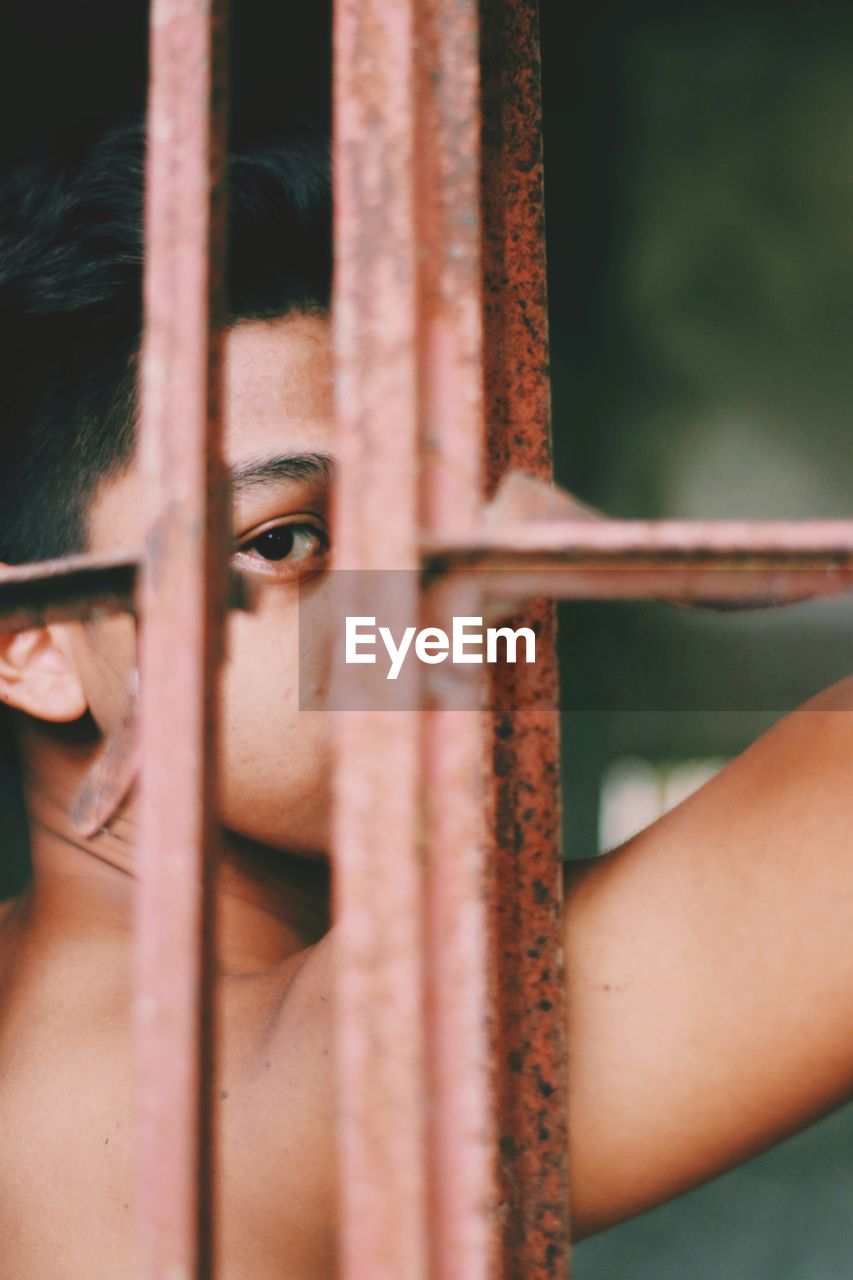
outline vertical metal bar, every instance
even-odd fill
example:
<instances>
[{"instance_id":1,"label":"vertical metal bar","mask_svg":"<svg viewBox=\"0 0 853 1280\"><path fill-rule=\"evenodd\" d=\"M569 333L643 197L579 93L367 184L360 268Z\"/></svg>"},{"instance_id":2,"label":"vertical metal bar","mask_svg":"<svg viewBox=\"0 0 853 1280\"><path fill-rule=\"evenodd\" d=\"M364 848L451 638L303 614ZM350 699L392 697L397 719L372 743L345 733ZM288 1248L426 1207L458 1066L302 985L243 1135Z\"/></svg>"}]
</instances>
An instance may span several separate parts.
<instances>
[{"instance_id":1,"label":"vertical metal bar","mask_svg":"<svg viewBox=\"0 0 853 1280\"><path fill-rule=\"evenodd\" d=\"M431 1239L433 1280L493 1280L498 1275L496 1148L490 1018L489 878L492 864L486 817L488 759L483 668L429 668L427 707L423 724L423 775L428 842L426 963ZM418 87L417 206L419 216L422 524L430 534L474 527L483 494L483 397L480 172L479 31L477 0L425 0L420 4ZM483 615L477 588L449 586L430 605L440 618Z\"/></svg>"},{"instance_id":2,"label":"vertical metal bar","mask_svg":"<svg viewBox=\"0 0 853 1280\"><path fill-rule=\"evenodd\" d=\"M334 858L340 1273L344 1280L424 1280L428 1273L425 1203L421 855L418 804L419 712L377 708L345 711L338 716ZM335 105L334 110L336 391L340 474L335 511L337 570L396 570L397 609L417 617L419 556L417 468L417 257L414 170L415 112L413 0L338 0L335 15ZM336 586L344 598L357 574L338 573ZM342 599L343 613L364 612Z\"/></svg>"},{"instance_id":3,"label":"vertical metal bar","mask_svg":"<svg viewBox=\"0 0 853 1280\"><path fill-rule=\"evenodd\" d=\"M425 1275L426 1263L422 1173L425 1162L418 985L425 975L428 1019L431 1275L492 1277L500 1266L490 1234L496 1223L488 1057L488 982L482 789L486 777L478 715L458 708L471 692L434 684L422 740L427 791L440 801L426 804L428 969L420 971L416 720L409 713L345 712L339 728L336 880L343 1274L348 1277ZM338 510L339 568L418 568L418 515L432 533L472 522L480 492L482 403L478 215L476 16L465 0L426 0L419 7L339 0L336 22L336 189L338 393L342 471ZM556 780L553 687L539 688L533 719L520 702L531 690L504 686L501 709L521 735L513 746L512 777L501 784L501 815L514 833L519 803L542 824L557 813L552 789L530 800L520 790ZM502 421L492 440L501 460L548 456L543 322L532 373L518 348L503 383L492 366L491 400ZM534 937L544 930L555 961L547 992L558 986L559 873L553 838L531 843L532 868L504 867L503 904L514 911L515 877L526 878ZM525 1102L516 1112L507 1090L503 1098L509 1127L520 1137L537 1120L536 1144L557 1150L566 1116L553 1116L553 1142L543 1139L542 1096L550 1091L549 1121L562 1100L553 1028L559 1020L559 997L554 993L547 1045L531 1056ZM484 188L501 227L492 229L491 258L503 291L519 283L522 261L507 241L509 155L502 138L491 158L501 170ZM510 992L500 1032L514 1046L531 1029L541 1036L546 1000L538 989L535 1013ZM545 1188L540 1167L531 1171L534 1230L548 1236L543 1255L554 1265L559 1233L541 1206ZM517 341L517 292L492 310L490 330L503 343ZM526 441L519 432L519 400L533 393ZM514 110L530 128L530 106L510 83ZM423 429L423 482L419 508L416 467L419 424ZM494 101L503 124L520 125ZM513 1209L526 1213L527 1200L515 1194ZM508 928L504 916L500 938L506 949ZM524 961L514 953L514 978ZM565 1142L556 1164L564 1170Z\"/></svg>"},{"instance_id":4,"label":"vertical metal bar","mask_svg":"<svg viewBox=\"0 0 853 1280\"><path fill-rule=\"evenodd\" d=\"M215 687L228 564L220 450L219 339L222 313L224 86L224 0L152 0L146 202L145 329L143 345L141 454L153 506L142 585L141 677L141 857L138 905L136 1011L141 1241L140 1276L147 1280L206 1280L212 1275L211 1124L213 938Z\"/></svg>"},{"instance_id":5,"label":"vertical metal bar","mask_svg":"<svg viewBox=\"0 0 853 1280\"><path fill-rule=\"evenodd\" d=\"M512 1280L536 1280L568 1274L569 1256L564 992L559 845L559 739L554 605L544 602L528 611L527 624L538 626L537 663L503 669L494 690L497 853L496 919L501 990L499 1013L500 1143L505 1201L505 1274ZM487 417L491 484L510 466L546 479L551 473L550 418L537 0L482 0Z\"/></svg>"}]
</instances>

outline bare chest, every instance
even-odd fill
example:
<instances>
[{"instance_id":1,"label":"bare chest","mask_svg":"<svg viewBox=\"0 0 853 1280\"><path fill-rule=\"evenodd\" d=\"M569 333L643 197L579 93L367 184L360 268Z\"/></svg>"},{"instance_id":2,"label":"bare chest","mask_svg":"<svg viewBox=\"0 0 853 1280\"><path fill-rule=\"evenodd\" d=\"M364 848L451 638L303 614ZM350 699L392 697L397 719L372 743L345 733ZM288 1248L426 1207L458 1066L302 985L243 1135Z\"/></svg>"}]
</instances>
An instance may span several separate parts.
<instances>
[{"instance_id":1,"label":"bare chest","mask_svg":"<svg viewBox=\"0 0 853 1280\"><path fill-rule=\"evenodd\" d=\"M18 1002L0 1026L0 1224L5 1269L18 1280L84 1280L96 1275L132 1280L137 1252L134 1194L134 1098L130 1002L93 1016L59 998L52 1007L37 1000L26 1012ZM318 1094L316 1076L302 1050L298 1025L277 1033L266 1042L254 1033L251 1009L223 1019L220 1074L216 1087L218 1249L222 1280L323 1280L333 1274L330 1175L323 1153L332 1146L327 1093Z\"/></svg>"}]
</instances>

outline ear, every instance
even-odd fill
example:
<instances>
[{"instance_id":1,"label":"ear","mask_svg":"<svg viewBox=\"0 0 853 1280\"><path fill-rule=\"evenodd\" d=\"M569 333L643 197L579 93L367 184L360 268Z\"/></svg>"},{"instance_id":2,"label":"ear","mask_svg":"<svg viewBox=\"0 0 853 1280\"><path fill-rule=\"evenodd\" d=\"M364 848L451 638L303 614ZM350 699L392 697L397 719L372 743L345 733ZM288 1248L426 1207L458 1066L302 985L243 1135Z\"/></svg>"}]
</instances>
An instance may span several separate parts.
<instances>
[{"instance_id":1,"label":"ear","mask_svg":"<svg viewBox=\"0 0 853 1280\"><path fill-rule=\"evenodd\" d=\"M11 634L0 634L0 700L38 719L54 722L69 722L77 719L87 711L87 699L73 660L67 628L60 623L24 630Z\"/></svg>"}]
</instances>

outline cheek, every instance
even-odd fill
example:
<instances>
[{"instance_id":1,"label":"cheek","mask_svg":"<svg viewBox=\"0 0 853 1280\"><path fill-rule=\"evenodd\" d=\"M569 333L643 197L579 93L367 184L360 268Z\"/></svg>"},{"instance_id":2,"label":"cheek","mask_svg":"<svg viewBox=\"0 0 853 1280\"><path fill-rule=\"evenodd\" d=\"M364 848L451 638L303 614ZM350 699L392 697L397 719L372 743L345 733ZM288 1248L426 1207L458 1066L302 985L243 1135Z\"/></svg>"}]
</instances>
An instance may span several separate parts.
<instances>
[{"instance_id":1,"label":"cheek","mask_svg":"<svg viewBox=\"0 0 853 1280\"><path fill-rule=\"evenodd\" d=\"M266 588L255 613L230 615L227 657L220 679L220 814L225 827L270 846L313 852L328 848L330 749L327 713L300 709L300 611L294 588ZM322 687L325 681L327 634L321 610L306 605L302 610L303 682Z\"/></svg>"}]
</instances>

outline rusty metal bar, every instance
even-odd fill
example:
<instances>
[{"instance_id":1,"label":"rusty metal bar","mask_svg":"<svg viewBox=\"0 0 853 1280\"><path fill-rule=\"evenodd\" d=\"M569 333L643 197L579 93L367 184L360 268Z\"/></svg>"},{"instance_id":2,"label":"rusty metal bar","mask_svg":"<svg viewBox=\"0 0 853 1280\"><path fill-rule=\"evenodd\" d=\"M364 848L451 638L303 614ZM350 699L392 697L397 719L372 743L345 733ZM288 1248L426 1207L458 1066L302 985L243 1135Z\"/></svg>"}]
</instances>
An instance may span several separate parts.
<instances>
[{"instance_id":1,"label":"rusty metal bar","mask_svg":"<svg viewBox=\"0 0 853 1280\"><path fill-rule=\"evenodd\" d=\"M640 563L622 567L616 558L594 567L587 564L571 564L561 567L531 557L505 562L493 570L487 556L473 570L457 575L464 580L476 580L486 597L520 606L533 595L547 595L550 599L657 600L713 607L730 605L744 608L797 603L817 597L830 597L853 591L853 568L840 569L833 567L814 569L766 569L732 564L720 556L708 566L689 561L684 565Z\"/></svg>"},{"instance_id":2,"label":"rusty metal bar","mask_svg":"<svg viewBox=\"0 0 853 1280\"><path fill-rule=\"evenodd\" d=\"M729 522L578 520L543 522L517 520L479 529L475 535L442 544L434 540L424 548L427 576L465 572L490 582L490 594L522 600L539 591L556 599L659 599L702 602L783 603L853 590L853 521L765 522Z\"/></svg>"},{"instance_id":3,"label":"rusty metal bar","mask_svg":"<svg viewBox=\"0 0 853 1280\"><path fill-rule=\"evenodd\" d=\"M429 556L443 555L470 565L481 556L493 565L500 558L547 556L571 558L618 557L626 562L629 557L720 557L763 558L782 567L794 557L848 563L853 562L853 520L769 521L708 521L664 520L654 521L604 519L598 520L516 521L478 529L472 538L470 530L443 545L432 537L424 549Z\"/></svg>"},{"instance_id":4,"label":"rusty metal bar","mask_svg":"<svg viewBox=\"0 0 853 1280\"><path fill-rule=\"evenodd\" d=\"M464 667L425 675L426 693L422 730L422 779L427 839L426 874L426 980L431 1277L435 1280L493 1280L499 1273L499 1226L491 1010L493 1003L489 902L493 859L486 813L492 763L487 753L486 685L480 672ZM421 407L421 526L434 535L476 521L482 500L484 431L480 139L479 26L478 0L423 0L419 7L416 177L419 253L419 364ZM446 582L432 598L433 618L477 614L482 608L477 584Z\"/></svg>"},{"instance_id":5,"label":"rusty metal bar","mask_svg":"<svg viewBox=\"0 0 853 1280\"><path fill-rule=\"evenodd\" d=\"M137 1093L140 1245L139 1275L144 1280L208 1280L213 1275L211 1114L213 973L215 696L228 558L221 443L219 376L224 216L224 3L220 0L152 0L146 187L141 456L152 504L141 595L141 817L136 980Z\"/></svg>"},{"instance_id":6,"label":"rusty metal bar","mask_svg":"<svg viewBox=\"0 0 853 1280\"><path fill-rule=\"evenodd\" d=\"M427 1280L428 1266L423 1018L421 836L418 797L419 713L379 708L343 712L336 726L334 873L340 1274L344 1280ZM414 183L415 127L415 0L337 0L334 25L335 323L339 476L335 515L337 569L406 569L393 576L403 595L394 605L410 618L418 616L418 393L416 193ZM345 595L358 574L337 574L336 588Z\"/></svg>"},{"instance_id":7,"label":"rusty metal bar","mask_svg":"<svg viewBox=\"0 0 853 1280\"><path fill-rule=\"evenodd\" d=\"M427 533L422 549L427 576L466 572L502 572L502 589L510 590L510 574L517 574L515 593L520 599L539 593L561 598L705 598L715 575L737 575L723 593L726 598L743 599L755 594L772 592L778 601L849 591L853 569L853 521L757 522L635 521L503 523L500 528L485 530L472 523L470 533L458 535L459 501L450 505L456 527L453 537ZM139 558L123 554L86 554L0 569L0 631L8 632L65 620L94 618L135 609ZM252 608L250 585L239 572L231 571L228 604L234 608ZM453 435L456 441L464 440L456 420Z\"/></svg>"},{"instance_id":8,"label":"rusty metal bar","mask_svg":"<svg viewBox=\"0 0 853 1280\"><path fill-rule=\"evenodd\" d=\"M78 555L10 568L0 568L0 632L10 632L67 620L96 618L132 609L137 576L137 560L124 554Z\"/></svg>"},{"instance_id":9,"label":"rusty metal bar","mask_svg":"<svg viewBox=\"0 0 853 1280\"><path fill-rule=\"evenodd\" d=\"M526 607L524 621L539 628L539 657L534 667L506 667L493 683L496 852L495 934L500 998L496 1012L503 1217L503 1280L542 1280L569 1274L567 1094L559 836L559 736L554 605L546 600ZM482 0L484 268L489 489L514 467L547 481L551 475L550 409L537 0Z\"/></svg>"}]
</instances>

